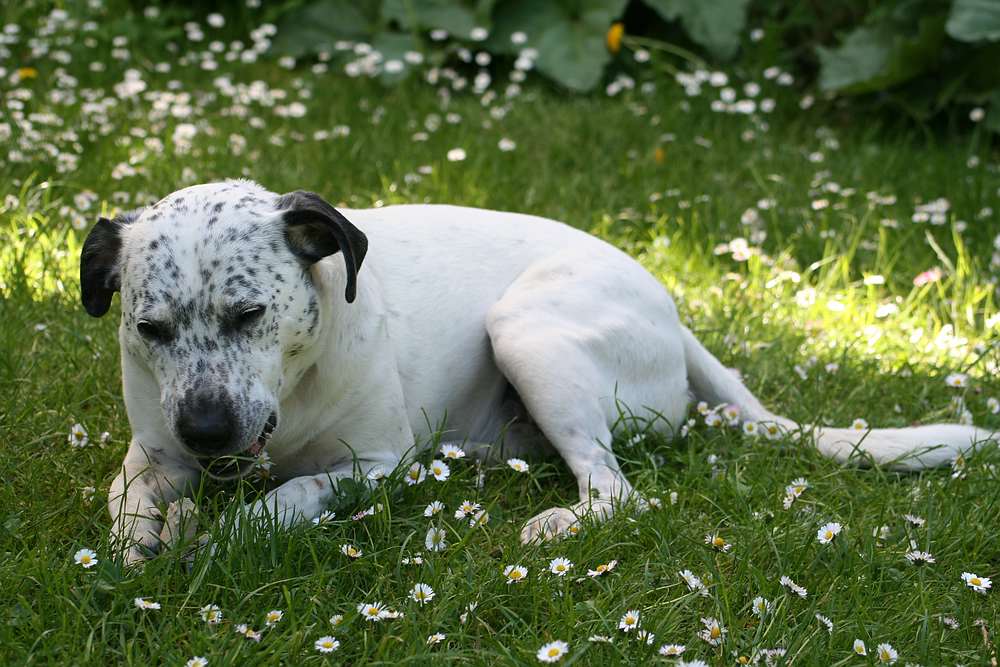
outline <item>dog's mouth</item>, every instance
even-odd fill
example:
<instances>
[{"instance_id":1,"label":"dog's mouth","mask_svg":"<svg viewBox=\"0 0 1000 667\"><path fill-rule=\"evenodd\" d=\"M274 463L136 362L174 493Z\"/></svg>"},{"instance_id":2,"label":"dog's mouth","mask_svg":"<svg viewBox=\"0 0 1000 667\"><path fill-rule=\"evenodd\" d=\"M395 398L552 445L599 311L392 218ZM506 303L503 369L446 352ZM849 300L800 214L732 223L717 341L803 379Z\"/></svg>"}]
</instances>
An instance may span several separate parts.
<instances>
[{"instance_id":1,"label":"dog's mouth","mask_svg":"<svg viewBox=\"0 0 1000 667\"><path fill-rule=\"evenodd\" d=\"M271 412L261 431L249 445L238 453L215 457L198 457L199 463L206 472L213 477L220 479L231 479L242 476L257 464L264 449L277 427L277 413Z\"/></svg>"}]
</instances>

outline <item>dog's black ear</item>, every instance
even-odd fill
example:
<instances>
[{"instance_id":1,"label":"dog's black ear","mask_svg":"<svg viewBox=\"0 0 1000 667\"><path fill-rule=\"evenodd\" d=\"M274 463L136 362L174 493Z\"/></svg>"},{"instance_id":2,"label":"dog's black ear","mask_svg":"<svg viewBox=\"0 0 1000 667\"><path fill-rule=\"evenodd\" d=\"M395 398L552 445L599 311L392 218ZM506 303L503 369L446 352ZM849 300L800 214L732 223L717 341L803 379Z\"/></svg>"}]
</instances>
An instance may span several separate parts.
<instances>
[{"instance_id":1,"label":"dog's black ear","mask_svg":"<svg viewBox=\"0 0 1000 667\"><path fill-rule=\"evenodd\" d=\"M339 251L343 256L347 272L346 299L349 303L355 301L357 275L367 250L367 237L332 206L315 193L303 191L297 191L280 196L276 207L284 212L285 234L288 245L294 254L310 264Z\"/></svg>"},{"instance_id":2,"label":"dog's black ear","mask_svg":"<svg viewBox=\"0 0 1000 667\"><path fill-rule=\"evenodd\" d=\"M120 272L121 229L137 216L137 211L117 216L113 221L101 217L88 235L81 251L80 266L81 300L88 314L94 317L100 317L109 310L113 294L121 289Z\"/></svg>"}]
</instances>

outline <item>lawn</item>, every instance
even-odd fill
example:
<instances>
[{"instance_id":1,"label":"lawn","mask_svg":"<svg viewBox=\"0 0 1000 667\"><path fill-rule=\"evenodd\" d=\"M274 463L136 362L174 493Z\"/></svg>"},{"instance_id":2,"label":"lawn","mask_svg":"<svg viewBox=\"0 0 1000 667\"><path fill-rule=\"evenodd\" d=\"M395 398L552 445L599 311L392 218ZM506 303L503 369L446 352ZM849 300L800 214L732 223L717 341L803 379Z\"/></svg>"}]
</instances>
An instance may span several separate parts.
<instances>
[{"instance_id":1,"label":"lawn","mask_svg":"<svg viewBox=\"0 0 1000 667\"><path fill-rule=\"evenodd\" d=\"M518 544L519 524L542 509L575 501L575 481L559 460L531 460L528 472L456 459L447 480L344 487L329 521L225 545L188 563L181 549L165 552L137 571L120 569L108 549L106 493L131 437L121 397L116 304L105 319L90 319L79 304L78 255L86 230L100 215L143 205L185 185L232 177L250 177L275 192L308 189L349 207L440 202L534 213L587 229L634 255L670 289L688 326L774 410L800 420L847 426L861 418L874 428L963 419L1000 429L997 281L1000 247L1000 157L977 127L922 130L825 103L761 70L728 70L729 83L691 96L652 64L615 95L568 96L531 75L513 88L500 67L486 98L465 89L443 96L419 74L396 86L344 75L343 64L241 62L232 42L252 43L238 22L193 42L176 30L179 53L166 50L166 31L142 38L109 9L94 14L95 27L8 7L0 10L6 45L0 97L0 386L0 662L7 664L182 664L197 655L213 664L537 663L537 649L555 639L569 643L562 664L627 664L658 660L663 644L685 644L684 658L720 665L746 660L821 665L874 663L877 644L890 643L901 664L996 664L998 591L979 593L962 581L963 572L1000 577L1000 455L986 448L948 468L915 474L833 464L801 442L748 437L737 428L709 427L695 409L688 437L670 442L646 435L639 424L613 445L635 487L659 506L584 528L576 537L532 547ZM741 92L752 81L774 111L729 114L711 110L725 86ZM264 487L250 483L205 488L199 503L210 520ZM452 516L464 499L479 503L491 518L478 528ZM401 616L372 623L360 617L357 605L380 600ZM430 553L423 542L430 525L446 531L447 548ZM719 647L698 637L712 617L726 629ZM618 623L629 610L639 611L641 630L621 631ZM95 551L99 563L88 569L73 562L82 547ZM528 568L524 582L509 584L503 570L511 564ZM87 446L71 447L69 433L76 423L88 432ZM321 654L314 643L328 634L341 642L336 652ZM436 593L425 605L408 596L417 582ZM843 526L826 545L816 533L828 521ZM809 487L786 504L786 487L800 477ZM564 577L548 571L557 556L574 563ZM209 625L199 613L218 604L223 621ZM918 564L905 556L914 550L930 552L934 562ZM678 573L686 569L704 582L693 590ZM240 623L262 633L258 642L235 631ZM807 590L801 597L779 582L784 576ZM427 519L424 508L437 499L445 511ZM714 533L731 546L723 551L705 543ZM595 578L587 572L611 561L618 565ZM159 603L160 609L137 609L137 597ZM865 642L869 657L854 656L855 639ZM945 384L953 373L962 373L962 388ZM284 614L267 627L269 610Z\"/></svg>"}]
</instances>

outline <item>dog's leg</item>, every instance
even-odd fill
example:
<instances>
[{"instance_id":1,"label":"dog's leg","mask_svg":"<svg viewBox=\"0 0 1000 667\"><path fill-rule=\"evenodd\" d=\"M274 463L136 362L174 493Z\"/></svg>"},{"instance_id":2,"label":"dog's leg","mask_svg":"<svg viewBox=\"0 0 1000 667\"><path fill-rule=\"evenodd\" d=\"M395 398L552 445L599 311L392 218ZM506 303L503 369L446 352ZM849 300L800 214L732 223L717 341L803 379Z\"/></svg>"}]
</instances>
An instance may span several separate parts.
<instances>
[{"instance_id":1,"label":"dog's leg","mask_svg":"<svg viewBox=\"0 0 1000 667\"><path fill-rule=\"evenodd\" d=\"M181 462L166 457L161 450L145 447L133 439L122 465L121 470L111 484L108 503L112 524L110 538L112 549L117 552L122 552L124 563L129 566L142 562L159 548L163 518L158 506L168 504L187 492L189 486L197 480L200 471Z\"/></svg>"}]
</instances>

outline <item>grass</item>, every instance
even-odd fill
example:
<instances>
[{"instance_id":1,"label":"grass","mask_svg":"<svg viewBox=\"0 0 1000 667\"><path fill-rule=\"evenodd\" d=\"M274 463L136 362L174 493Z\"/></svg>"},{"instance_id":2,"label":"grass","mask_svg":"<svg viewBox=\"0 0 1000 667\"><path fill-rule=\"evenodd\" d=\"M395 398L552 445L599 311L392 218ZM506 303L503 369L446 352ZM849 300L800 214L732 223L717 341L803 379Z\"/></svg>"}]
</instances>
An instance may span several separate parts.
<instances>
[{"instance_id":1,"label":"grass","mask_svg":"<svg viewBox=\"0 0 1000 667\"><path fill-rule=\"evenodd\" d=\"M731 429L696 428L676 442L625 435L614 445L632 482L644 495L663 498L663 508L588 527L576 538L531 548L518 545L519 524L542 509L573 502L575 484L561 461L533 461L528 475L492 464L479 490L474 463L456 461L451 479L408 487L384 484L371 495L346 487L335 505L337 520L230 544L187 565L180 550L164 553L140 571L122 571L107 552L106 492L130 436L120 393L115 314L90 320L78 303L77 259L84 233L71 224L160 196L188 183L244 175L280 192L303 188L355 207L431 201L531 212L589 229L634 255L674 292L683 316L724 363L741 369L750 387L772 407L794 418L846 425L859 416L875 427L958 419L960 397L978 424L1000 428L986 398L999 396L995 268L990 269L998 196L997 156L975 133L934 138L828 112L798 110L798 94L766 83L756 71L733 71L734 79L758 79L779 108L763 118L710 113L706 96L689 99L672 83L648 73L657 90L614 97L566 97L531 79L498 120L474 95L455 95L445 110L432 87L414 80L388 89L373 81L282 69L269 62L222 66L214 73L175 63L169 75L152 71L163 45L154 38L129 45L130 63L108 61L106 72L91 72L82 54L64 67L86 88L110 92L127 67L139 67L150 92L190 93L187 119L160 113L142 96L114 102L99 114L48 101L51 90L66 90L50 60L32 61L39 75L16 86L26 114L51 110L59 124L36 118L27 131L10 104L0 121L15 125L8 143L26 158L0 163L0 418L0 587L0 662L7 664L178 664L202 654L213 664L426 663L438 662L534 664L537 647L555 638L570 642L566 664L624 664L648 661L662 642L687 644L687 654L720 665L779 646L795 664L862 664L850 654L853 640L894 645L903 664L986 664L996 656L997 590L980 596L962 584L961 572L1000 576L1000 461L994 449L973 454L958 476L946 469L907 475L835 465L801 444L748 439ZM280 117L272 106L245 104L262 128L238 117L212 80L220 74L245 85L255 80L288 92L309 91L304 118ZM444 501L449 547L438 555L425 553L426 504ZM259 486L206 488L199 502L213 520ZM952 204L944 226L910 222L915 205L942 197ZM357 617L356 604L377 599L406 613L403 618L369 625ZM476 530L449 516L466 497L482 503L492 520ZM641 609L643 627L657 636L650 646L616 629L627 609ZM238 622L260 629L269 609L282 609L285 617L256 644L232 632ZM695 636L710 615L729 630L722 648L713 648ZM170 138L185 121L199 127L190 151L179 153ZM787 511L781 507L785 485L801 476L812 485ZM688 568L709 583L708 597L690 592L676 573ZM431 584L437 597L422 608L405 597L415 582ZM70 448L66 434L76 421L86 425L94 447ZM746 262L717 247L737 237L754 238ZM46 143L79 156L77 168L60 172ZM519 562L530 569L527 583L504 584L502 568ZM831 546L816 542L817 527L828 520L844 524ZM576 563L571 575L558 579L544 570L556 555ZM197 615L207 603L223 608L225 623L209 628ZM80 547L94 548L101 562L91 571L72 564ZM330 633L343 643L329 658L314 651L313 641ZM917 568L903 558L913 542L938 562ZM709 549L703 536L718 531L735 546L728 554ZM808 589L807 598L788 595L777 581L785 574ZM967 390L947 389L943 378L954 371L971 375ZM763 621L750 612L757 594L775 603ZM313 131L350 126L347 137L314 140ZM941 280L914 287L915 275L940 266ZM583 572L615 558L614 571L591 580ZM132 603L140 595L162 603L159 611L138 611ZM358 522L349 516L378 502L383 510ZM111 173L130 160L137 173L118 180ZM345 542L364 550L357 561L340 554ZM424 551L424 565L401 565L401 558ZM88 209L73 197L86 190L98 195ZM896 197L894 203L872 204L867 192ZM501 136L517 141L511 153L497 150ZM424 645L434 631L448 635L439 646ZM468 154L460 163L445 159L458 146ZM612 644L587 642L593 633L613 636ZM905 521L906 512L927 519L921 528ZM832 634L816 620L817 612L834 621ZM345 624L334 630L326 619L344 613ZM439 129L425 130L429 114L438 115ZM31 32L33 18L9 15ZM751 206L760 220L740 223Z\"/></svg>"}]
</instances>

